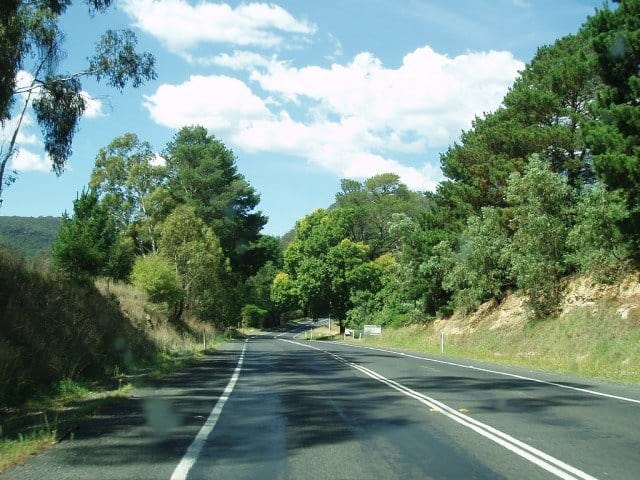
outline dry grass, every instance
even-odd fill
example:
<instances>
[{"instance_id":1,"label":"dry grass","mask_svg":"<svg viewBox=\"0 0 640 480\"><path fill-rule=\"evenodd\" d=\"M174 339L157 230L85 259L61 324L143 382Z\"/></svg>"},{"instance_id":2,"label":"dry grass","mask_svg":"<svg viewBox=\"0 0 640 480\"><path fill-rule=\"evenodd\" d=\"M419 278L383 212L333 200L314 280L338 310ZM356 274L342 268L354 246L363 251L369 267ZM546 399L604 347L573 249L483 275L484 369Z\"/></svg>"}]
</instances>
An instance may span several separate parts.
<instances>
[{"instance_id":1,"label":"dry grass","mask_svg":"<svg viewBox=\"0 0 640 480\"><path fill-rule=\"evenodd\" d=\"M464 328L465 319L458 319L457 325L446 325L451 320L446 320L396 329L384 329L382 336L366 338L362 342L383 347L397 348L430 353L440 353L440 332L445 331L445 354L455 356L538 369L633 383L640 383L640 322L632 314L623 319L619 312L619 303L605 298L587 306L580 306L569 310L559 317L514 324L507 324L495 329L495 318L488 315L482 319L466 317L466 322L474 321Z\"/></svg>"},{"instance_id":2,"label":"dry grass","mask_svg":"<svg viewBox=\"0 0 640 480\"><path fill-rule=\"evenodd\" d=\"M110 390L123 382L135 382L137 378L156 377L174 371L204 353L206 340L206 350L213 349L225 340L224 332L219 332L210 324L191 318L171 322L164 306L149 302L145 293L130 285L99 280L94 283L69 280L52 271L32 269L6 255L0 255L0 308L4 308L0 321L0 472L7 466L22 462L26 457L51 445L56 435L68 422L92 413L122 393L123 389Z\"/></svg>"},{"instance_id":3,"label":"dry grass","mask_svg":"<svg viewBox=\"0 0 640 480\"><path fill-rule=\"evenodd\" d=\"M194 355L204 352L206 337L206 349L213 348L223 342L223 334L217 330L211 323L203 322L193 317L187 317L178 322L169 322L165 305L154 304L149 301L145 292L129 284L108 282L104 279L97 279L96 286L103 295L116 299L120 306L121 312L136 329L144 333L157 352L172 355Z\"/></svg>"},{"instance_id":4,"label":"dry grass","mask_svg":"<svg viewBox=\"0 0 640 480\"><path fill-rule=\"evenodd\" d=\"M13 439L0 438L0 474L9 467L21 464L30 456L52 445L55 441L55 431L49 430L45 430L32 433Z\"/></svg>"}]
</instances>

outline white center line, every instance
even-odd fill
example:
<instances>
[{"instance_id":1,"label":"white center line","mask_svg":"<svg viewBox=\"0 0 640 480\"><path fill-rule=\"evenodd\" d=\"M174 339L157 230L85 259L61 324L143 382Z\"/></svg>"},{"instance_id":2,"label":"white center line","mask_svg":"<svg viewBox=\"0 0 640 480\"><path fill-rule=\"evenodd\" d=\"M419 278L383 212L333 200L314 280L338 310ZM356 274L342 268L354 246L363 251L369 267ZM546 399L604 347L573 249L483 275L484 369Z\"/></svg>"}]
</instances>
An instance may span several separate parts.
<instances>
[{"instance_id":1,"label":"white center line","mask_svg":"<svg viewBox=\"0 0 640 480\"><path fill-rule=\"evenodd\" d=\"M443 415L472 430L536 465L564 480L573 480L577 479L590 480L597 480L593 476L554 457L493 427L461 413L445 404L433 398L416 391L383 376L374 371L355 363L351 362L332 352L304 343L295 342L290 340L280 339L280 340L318 351L329 355L338 361L349 366L407 396L431 408L439 410Z\"/></svg>"},{"instance_id":2,"label":"white center line","mask_svg":"<svg viewBox=\"0 0 640 480\"><path fill-rule=\"evenodd\" d=\"M170 480L186 480L189 471L192 467L197 459L202 449L204 443L215 426L218 420L224 406L233 390L238 379L241 371L248 340L247 338L242 349L241 354L233 374L223 393L216 403L209 416L190 445L180 462L175 469Z\"/></svg>"},{"instance_id":3,"label":"white center line","mask_svg":"<svg viewBox=\"0 0 640 480\"><path fill-rule=\"evenodd\" d=\"M598 396L609 398L631 403L640 404L640 400L632 398L610 394L593 390L563 384L515 374L468 365L443 360L439 360L410 354L391 350L361 345L352 345L339 342L330 342L338 345L347 346L353 348L358 348L394 354L400 356L421 360L429 362L443 364L479 371L515 378L527 381L539 383Z\"/></svg>"}]
</instances>

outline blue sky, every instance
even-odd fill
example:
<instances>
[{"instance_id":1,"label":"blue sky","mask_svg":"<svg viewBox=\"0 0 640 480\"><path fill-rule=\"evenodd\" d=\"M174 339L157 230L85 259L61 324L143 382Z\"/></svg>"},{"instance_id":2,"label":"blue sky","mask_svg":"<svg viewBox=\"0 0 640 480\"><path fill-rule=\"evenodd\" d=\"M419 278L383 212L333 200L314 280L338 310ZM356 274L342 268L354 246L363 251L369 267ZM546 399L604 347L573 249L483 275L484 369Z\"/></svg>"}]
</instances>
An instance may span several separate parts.
<instances>
[{"instance_id":1,"label":"blue sky","mask_svg":"<svg viewBox=\"0 0 640 480\"><path fill-rule=\"evenodd\" d=\"M441 179L439 156L470 124L475 115L494 110L517 75L539 47L567 34L575 33L588 16L603 4L601 0L293 0L270 3L179 0L116 0L108 13L89 18L83 4L72 7L62 20L67 56L62 69L71 72L81 70L101 32L108 28L132 28L138 36L140 48L152 52L157 58L158 80L121 94L88 80L82 84L91 105L80 125L67 170L59 178L50 172L37 128L28 122L21 131L20 152L11 165L20 171L16 183L6 189L0 215L58 215L72 208L72 200L87 183L98 149L125 132L134 132L160 152L182 125L202 124L234 151L240 172L262 196L259 207L270 219L264 232L280 236L293 227L295 221L317 208L330 205L343 177L360 179L393 170L414 190L433 190Z\"/></svg>"}]
</instances>

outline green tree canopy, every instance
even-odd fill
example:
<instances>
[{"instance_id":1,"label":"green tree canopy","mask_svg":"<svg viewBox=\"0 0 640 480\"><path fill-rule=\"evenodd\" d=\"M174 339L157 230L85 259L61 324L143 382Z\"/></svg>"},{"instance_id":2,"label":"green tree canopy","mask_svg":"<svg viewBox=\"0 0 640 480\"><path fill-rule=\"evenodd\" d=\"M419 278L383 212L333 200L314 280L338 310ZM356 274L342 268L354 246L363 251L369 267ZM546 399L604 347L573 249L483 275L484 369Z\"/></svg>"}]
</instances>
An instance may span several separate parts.
<instances>
[{"instance_id":1,"label":"green tree canopy","mask_svg":"<svg viewBox=\"0 0 640 480\"><path fill-rule=\"evenodd\" d=\"M183 127L168 144L163 156L167 159L168 179L167 187L179 202L193 206L198 216L215 232L226 255L231 261L235 269L241 266L245 255L252 243L256 242L260 231L267 221L261 212L254 211L259 201L259 196L240 173L238 173L233 152L208 132L204 127Z\"/></svg>"},{"instance_id":2,"label":"green tree canopy","mask_svg":"<svg viewBox=\"0 0 640 480\"><path fill-rule=\"evenodd\" d=\"M53 260L59 267L73 275L77 276L88 275L92 276L103 275L118 278L124 278L130 270L133 259L130 251L122 244L121 239L113 219L105 207L99 202L97 194L94 190L83 191L74 202L74 212L72 218L65 212L60 229L52 250Z\"/></svg>"},{"instance_id":3,"label":"green tree canopy","mask_svg":"<svg viewBox=\"0 0 640 480\"><path fill-rule=\"evenodd\" d=\"M510 228L513 232L512 239L506 249L510 262L510 272L516 284L528 297L529 304L536 316L544 316L550 314L557 308L561 291L560 278L568 272L565 258L567 251L566 238L572 222L571 214L574 208L575 196L565 177L551 171L549 165L533 155L523 174L513 173L510 177L506 191L507 200L511 206L511 215Z\"/></svg>"},{"instance_id":4,"label":"green tree canopy","mask_svg":"<svg viewBox=\"0 0 640 480\"><path fill-rule=\"evenodd\" d=\"M135 134L128 133L116 138L106 148L101 148L96 158L95 164L90 180L90 187L96 190L102 201L116 221L119 228L128 232L142 254L148 251L157 252L157 247L154 226L164 214L170 201L160 199L162 191L157 189L166 182L166 167L154 163L156 156L148 142L141 141Z\"/></svg>"},{"instance_id":5,"label":"green tree canopy","mask_svg":"<svg viewBox=\"0 0 640 480\"><path fill-rule=\"evenodd\" d=\"M17 136L28 108L31 104L44 137L45 149L51 159L53 170L60 175L72 151L71 147L79 119L85 110L86 104L81 88L81 77L91 76L98 81L105 80L109 86L121 90L129 83L138 88L144 81L156 78L154 57L148 53L138 54L135 49L137 42L134 33L128 30L107 30L96 46L94 54L83 71L69 73L59 71L60 60L66 55L63 48L64 33L59 29L59 18L71 4L71 0L10 0L3 2L0 15L0 122L4 123L16 114L17 118L12 136L0 151L0 199L5 185L14 179L13 175L5 176L8 160L15 154ZM104 11L111 5L112 0L84 0L91 14ZM20 70L28 71L30 79L27 85L17 87L16 80Z\"/></svg>"},{"instance_id":6,"label":"green tree canopy","mask_svg":"<svg viewBox=\"0 0 640 480\"><path fill-rule=\"evenodd\" d=\"M224 292L230 284L223 254L219 241L212 229L206 226L202 220L196 215L195 208L187 205L179 205L158 228L160 236L159 243L159 251L160 255L171 260L180 276L188 308L200 316L218 323L229 323L227 306L231 303L224 296L232 297L232 291Z\"/></svg>"},{"instance_id":7,"label":"green tree canopy","mask_svg":"<svg viewBox=\"0 0 640 480\"><path fill-rule=\"evenodd\" d=\"M623 0L615 10L604 7L586 23L585 29L593 39L593 47L598 56L598 71L605 86L598 94L594 107L598 120L590 123L585 133L587 142L592 149L594 169L607 187L612 190L620 189L624 192L630 212L629 216L623 223L625 233L633 239L636 257L640 251L640 75L638 68L640 61L640 0Z\"/></svg>"},{"instance_id":8,"label":"green tree canopy","mask_svg":"<svg viewBox=\"0 0 640 480\"><path fill-rule=\"evenodd\" d=\"M347 235L352 241L361 242L369 246L369 257L373 259L391 250L392 246L388 232L389 220L393 214L402 212L414 218L418 216L425 205L425 198L418 193L410 191L400 180L399 176L394 173L386 173L373 176L363 182L347 179L341 181L341 191L336 194L336 204L344 218L344 222L348 230Z\"/></svg>"}]
</instances>

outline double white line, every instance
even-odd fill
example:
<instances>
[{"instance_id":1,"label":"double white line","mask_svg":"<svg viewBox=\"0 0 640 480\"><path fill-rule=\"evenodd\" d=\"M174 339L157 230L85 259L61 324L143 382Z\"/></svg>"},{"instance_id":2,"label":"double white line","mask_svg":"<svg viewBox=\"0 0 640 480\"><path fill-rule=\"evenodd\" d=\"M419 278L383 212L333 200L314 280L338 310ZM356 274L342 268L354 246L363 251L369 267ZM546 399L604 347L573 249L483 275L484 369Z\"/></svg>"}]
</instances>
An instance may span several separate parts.
<instances>
[{"instance_id":1,"label":"double white line","mask_svg":"<svg viewBox=\"0 0 640 480\"><path fill-rule=\"evenodd\" d=\"M407 396L416 400L432 409L436 409L445 416L485 437L501 446L562 479L569 480L581 479L586 480L597 480L596 478L579 469L572 466L515 438L497 429L472 418L452 408L441 402L387 378L370 369L349 361L338 355L311 345L288 340L280 339L284 341L319 351L329 355L338 361L349 366Z\"/></svg>"}]
</instances>

